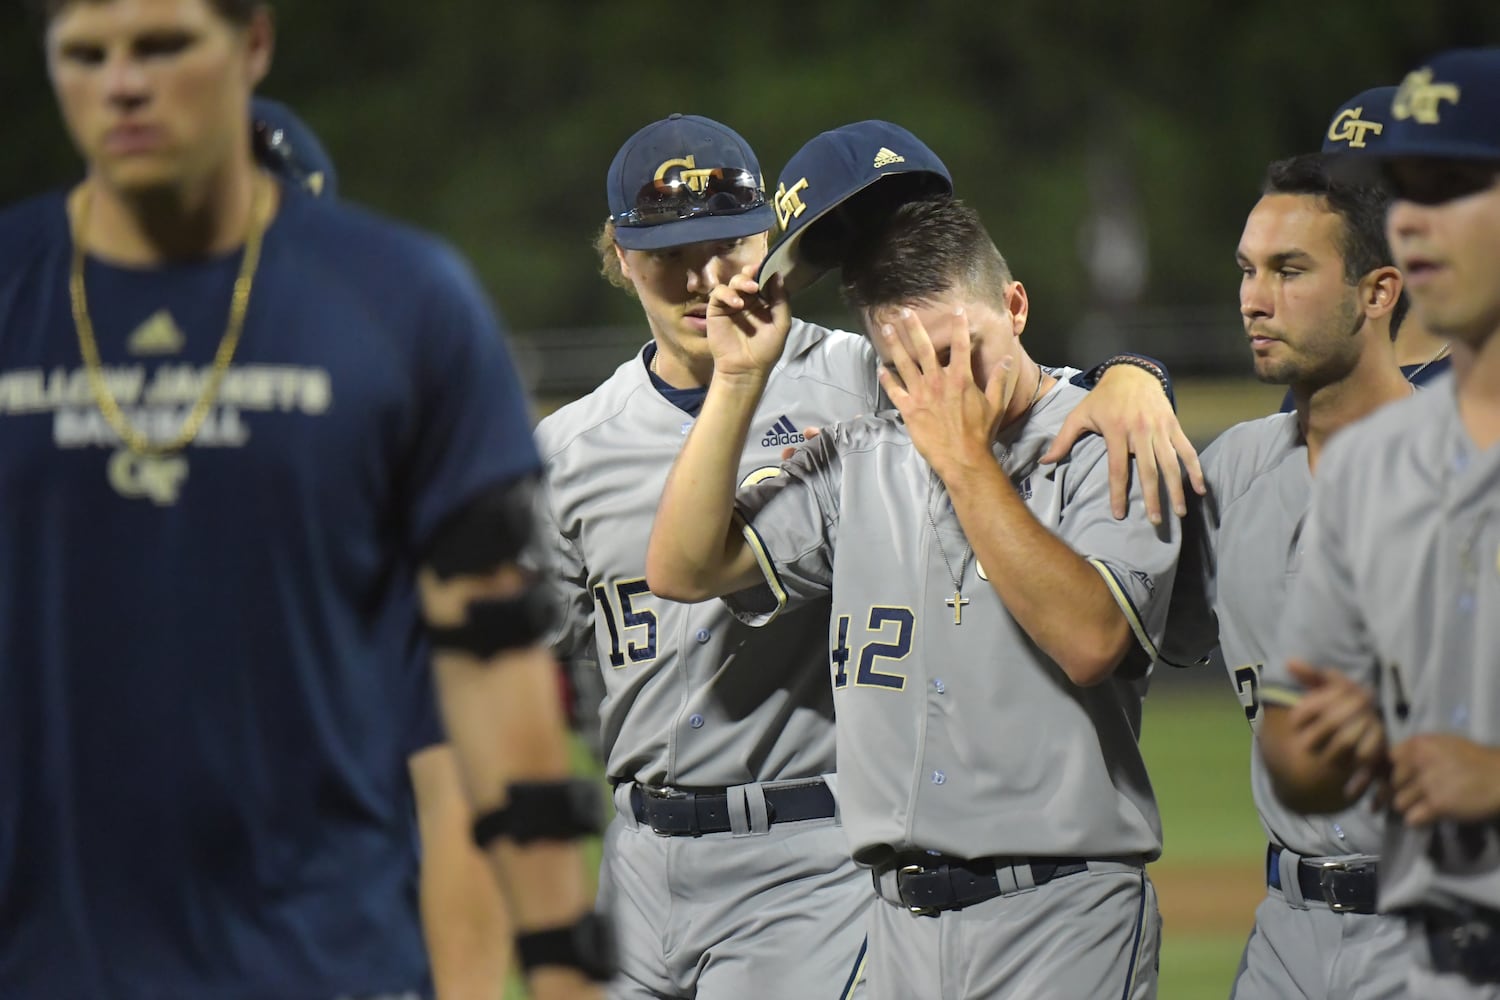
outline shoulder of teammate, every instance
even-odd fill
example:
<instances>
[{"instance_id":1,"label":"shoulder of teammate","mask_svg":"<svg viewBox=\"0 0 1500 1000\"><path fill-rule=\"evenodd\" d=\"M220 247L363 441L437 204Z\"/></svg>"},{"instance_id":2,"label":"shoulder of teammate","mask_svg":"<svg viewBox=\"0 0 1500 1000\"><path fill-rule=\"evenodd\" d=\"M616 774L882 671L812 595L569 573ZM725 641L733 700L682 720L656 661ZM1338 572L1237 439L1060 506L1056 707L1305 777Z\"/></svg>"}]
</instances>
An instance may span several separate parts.
<instances>
[{"instance_id":1,"label":"shoulder of teammate","mask_svg":"<svg viewBox=\"0 0 1500 1000\"><path fill-rule=\"evenodd\" d=\"M70 243L69 227L66 209L66 192L53 191L35 196L0 209L0 286L28 287L35 268L51 254L66 254Z\"/></svg>"},{"instance_id":2,"label":"shoulder of teammate","mask_svg":"<svg viewBox=\"0 0 1500 1000\"><path fill-rule=\"evenodd\" d=\"M1296 412L1280 412L1236 424L1220 433L1203 451L1200 460L1210 495L1221 509L1242 494L1258 476L1278 463L1289 452L1301 447Z\"/></svg>"},{"instance_id":3,"label":"shoulder of teammate","mask_svg":"<svg viewBox=\"0 0 1500 1000\"><path fill-rule=\"evenodd\" d=\"M541 419L536 428L536 438L544 462L550 467L592 430L609 424L629 408L634 397L640 392L653 392L639 349L621 363L610 377L586 394L559 407Z\"/></svg>"},{"instance_id":4,"label":"shoulder of teammate","mask_svg":"<svg viewBox=\"0 0 1500 1000\"><path fill-rule=\"evenodd\" d=\"M737 505L742 517L752 520L769 501L769 497L784 490L794 481L804 482L813 488L818 504L828 516L836 516L837 481L842 477L842 464L846 456L871 450L882 445L891 445L915 452L910 436L904 432L895 409L879 413L867 414L835 423L821 430L818 436L799 446L790 458L782 464L779 475L762 478L738 491Z\"/></svg>"},{"instance_id":5,"label":"shoulder of teammate","mask_svg":"<svg viewBox=\"0 0 1500 1000\"><path fill-rule=\"evenodd\" d=\"M1157 657L1180 542L1174 516L1168 512L1168 522L1157 528L1146 518L1139 483L1131 484L1131 516L1117 520L1110 509L1107 449L1101 436L1088 434L1056 465L1040 466L1034 474L1056 481L1061 494L1057 522L1045 525L1099 572L1129 623L1147 662ZM1012 454L1033 453L1039 457L1055 437L1074 408L1088 396L1088 390L1065 380L1045 395L1012 447Z\"/></svg>"},{"instance_id":6,"label":"shoulder of teammate","mask_svg":"<svg viewBox=\"0 0 1500 1000\"><path fill-rule=\"evenodd\" d=\"M1357 493L1367 485L1372 490L1389 489L1392 483L1381 481L1390 463L1398 461L1403 453L1419 452L1438 447L1457 416L1450 376L1434 380L1408 398L1385 406L1335 434L1322 454L1315 479L1315 496L1333 489L1334 480L1348 489L1340 491Z\"/></svg>"},{"instance_id":7,"label":"shoulder of teammate","mask_svg":"<svg viewBox=\"0 0 1500 1000\"><path fill-rule=\"evenodd\" d=\"M865 409L874 410L880 397L878 378L879 360L868 338L851 332L827 328L794 318L778 368L780 377L808 379L858 395L868 403Z\"/></svg>"},{"instance_id":8,"label":"shoulder of teammate","mask_svg":"<svg viewBox=\"0 0 1500 1000\"><path fill-rule=\"evenodd\" d=\"M313 261L319 277L356 282L362 293L398 306L406 301L429 307L444 299L483 307L484 312L494 315L493 307L468 262L451 244L434 234L345 199L322 199L294 191L286 192L272 232L284 226L293 238L282 242L278 251L302 263Z\"/></svg>"},{"instance_id":9,"label":"shoulder of teammate","mask_svg":"<svg viewBox=\"0 0 1500 1000\"><path fill-rule=\"evenodd\" d=\"M12 257L18 249L35 246L36 241L64 242L69 234L66 210L67 191L55 190L32 196L0 208L0 250Z\"/></svg>"},{"instance_id":10,"label":"shoulder of teammate","mask_svg":"<svg viewBox=\"0 0 1500 1000\"><path fill-rule=\"evenodd\" d=\"M542 467L533 438L530 402L503 331L500 317L466 260L446 242L429 233L342 200L336 202L293 194L286 198L277 221L279 261L267 263L288 287L301 283L330 302L348 301L341 314L357 313L364 338L381 338L409 370L413 392L403 434L408 447L401 457L409 487L411 541L420 550L440 521L489 490L537 475Z\"/></svg>"}]
</instances>

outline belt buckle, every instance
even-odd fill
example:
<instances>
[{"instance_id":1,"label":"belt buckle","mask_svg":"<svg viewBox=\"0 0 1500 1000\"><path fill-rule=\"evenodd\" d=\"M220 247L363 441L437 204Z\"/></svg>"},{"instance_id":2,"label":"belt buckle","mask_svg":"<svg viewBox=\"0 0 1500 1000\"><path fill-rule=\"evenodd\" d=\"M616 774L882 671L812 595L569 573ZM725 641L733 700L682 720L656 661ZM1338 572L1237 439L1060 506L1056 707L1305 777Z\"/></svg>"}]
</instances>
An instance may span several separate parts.
<instances>
[{"instance_id":1,"label":"belt buckle","mask_svg":"<svg viewBox=\"0 0 1500 1000\"><path fill-rule=\"evenodd\" d=\"M697 835L699 831L695 807L696 793L663 786L659 788L647 786L645 790L647 798L664 802L685 803L689 812L689 825L685 830L670 826L664 827L658 825L654 816L651 826L653 832L659 836L680 836L686 834Z\"/></svg>"},{"instance_id":2,"label":"belt buckle","mask_svg":"<svg viewBox=\"0 0 1500 1000\"><path fill-rule=\"evenodd\" d=\"M919 874L924 870L922 866L917 864L909 864L900 868L897 872L896 880L897 896L901 896L901 883L902 877L911 874ZM936 916L940 912L937 908L905 905L911 914L918 916Z\"/></svg>"},{"instance_id":3,"label":"belt buckle","mask_svg":"<svg viewBox=\"0 0 1500 1000\"><path fill-rule=\"evenodd\" d=\"M1328 906L1334 912L1354 912L1358 910L1360 903L1340 900L1335 887L1337 883L1332 876L1338 873L1351 872L1361 872L1367 870L1369 866L1363 862L1354 864L1347 862L1334 860L1317 862L1319 885Z\"/></svg>"}]
</instances>

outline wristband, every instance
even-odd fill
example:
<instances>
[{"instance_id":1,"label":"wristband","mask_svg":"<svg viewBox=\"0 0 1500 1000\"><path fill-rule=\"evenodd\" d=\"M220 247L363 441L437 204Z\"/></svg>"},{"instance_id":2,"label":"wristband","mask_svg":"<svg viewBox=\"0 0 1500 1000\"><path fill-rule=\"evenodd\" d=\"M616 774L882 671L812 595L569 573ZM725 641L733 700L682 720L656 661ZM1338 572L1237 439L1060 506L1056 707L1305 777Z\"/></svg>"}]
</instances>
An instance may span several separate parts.
<instances>
[{"instance_id":1,"label":"wristband","mask_svg":"<svg viewBox=\"0 0 1500 1000\"><path fill-rule=\"evenodd\" d=\"M1165 366L1148 356L1128 353L1114 356L1095 367L1074 377L1072 383L1087 390L1094 389L1103 375L1109 368L1119 365L1127 365L1139 368L1154 376L1159 382L1175 413L1176 402L1171 379Z\"/></svg>"}]
</instances>

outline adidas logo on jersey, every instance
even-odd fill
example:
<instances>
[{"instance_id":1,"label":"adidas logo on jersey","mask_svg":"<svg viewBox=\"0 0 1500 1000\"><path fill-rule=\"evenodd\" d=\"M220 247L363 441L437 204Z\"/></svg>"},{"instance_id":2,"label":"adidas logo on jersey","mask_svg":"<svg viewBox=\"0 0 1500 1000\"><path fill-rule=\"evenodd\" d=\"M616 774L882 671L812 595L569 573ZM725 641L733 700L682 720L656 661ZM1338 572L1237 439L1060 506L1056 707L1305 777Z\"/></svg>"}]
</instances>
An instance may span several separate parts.
<instances>
[{"instance_id":1,"label":"adidas logo on jersey","mask_svg":"<svg viewBox=\"0 0 1500 1000\"><path fill-rule=\"evenodd\" d=\"M879 169L897 163L902 163L906 162L904 157L885 147L881 147L875 156L873 162L873 167Z\"/></svg>"},{"instance_id":2,"label":"adidas logo on jersey","mask_svg":"<svg viewBox=\"0 0 1500 1000\"><path fill-rule=\"evenodd\" d=\"M764 434L760 444L764 447L770 447L787 446L805 441L805 435L801 433L786 415L782 415L774 425Z\"/></svg>"},{"instance_id":3,"label":"adidas logo on jersey","mask_svg":"<svg viewBox=\"0 0 1500 1000\"><path fill-rule=\"evenodd\" d=\"M127 349L131 354L139 356L156 356L176 354L181 351L185 343L185 337L167 310L163 309L153 314L131 333L127 341Z\"/></svg>"}]
</instances>

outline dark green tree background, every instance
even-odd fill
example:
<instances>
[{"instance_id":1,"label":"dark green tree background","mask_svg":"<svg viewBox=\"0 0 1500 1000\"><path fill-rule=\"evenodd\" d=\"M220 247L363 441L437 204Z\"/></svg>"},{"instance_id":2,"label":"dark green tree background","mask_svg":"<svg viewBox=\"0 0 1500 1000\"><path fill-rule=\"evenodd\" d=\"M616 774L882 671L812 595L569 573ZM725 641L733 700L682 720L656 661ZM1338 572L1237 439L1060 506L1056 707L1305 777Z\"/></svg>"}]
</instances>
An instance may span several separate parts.
<instances>
[{"instance_id":1,"label":"dark green tree background","mask_svg":"<svg viewBox=\"0 0 1500 1000\"><path fill-rule=\"evenodd\" d=\"M1267 161L1316 147L1333 108L1358 90L1398 80L1427 53L1454 45L1500 44L1500 4L1492 0L1268 0L1221 4L1178 0L1002 0L919 4L845 0L747 5L565 4L486 0L281 0L279 51L264 92L290 102L322 136L338 163L344 195L442 233L469 255L518 335L543 341L561 328L629 323L643 340L635 304L598 278L590 240L605 214L603 175L616 148L635 128L674 111L706 114L732 124L755 145L771 186L783 161L817 131L872 116L904 123L946 159L961 195L976 205L1033 296L1034 324L1054 336L1075 335L1088 316L1135 331L1157 329L1152 317L1199 316L1234 325L1233 247ZM81 169L59 125L45 75L39 26L11 0L0 0L0 91L4 96L0 202L71 181ZM1143 282L1113 293L1093 281L1081 253L1102 218L1122 218L1146 252ZM798 309L831 320L843 316L832 289L818 286ZM1160 345L1164 353L1193 364L1191 322ZM1167 334L1141 333L1150 348Z\"/></svg>"}]
</instances>

